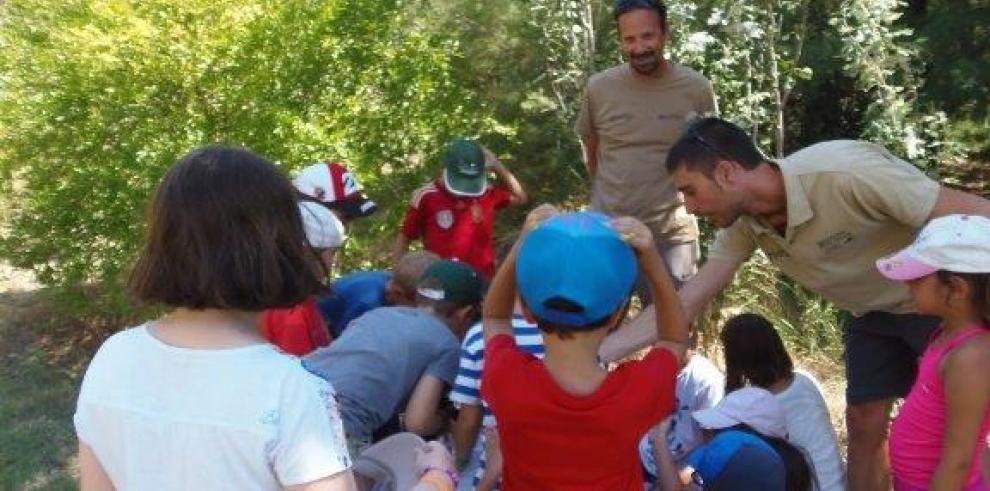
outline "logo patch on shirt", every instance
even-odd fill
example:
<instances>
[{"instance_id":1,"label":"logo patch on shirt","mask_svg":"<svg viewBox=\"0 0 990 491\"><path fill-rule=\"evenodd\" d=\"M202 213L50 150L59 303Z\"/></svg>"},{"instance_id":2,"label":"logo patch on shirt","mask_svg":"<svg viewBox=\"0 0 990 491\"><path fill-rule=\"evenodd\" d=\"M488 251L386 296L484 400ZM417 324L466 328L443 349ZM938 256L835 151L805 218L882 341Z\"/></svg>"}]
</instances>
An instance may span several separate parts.
<instances>
[{"instance_id":1,"label":"logo patch on shirt","mask_svg":"<svg viewBox=\"0 0 990 491\"><path fill-rule=\"evenodd\" d=\"M276 426L278 425L280 420L278 410L270 410L263 414L259 421L262 424Z\"/></svg>"},{"instance_id":2,"label":"logo patch on shirt","mask_svg":"<svg viewBox=\"0 0 990 491\"><path fill-rule=\"evenodd\" d=\"M829 253L850 243L854 240L855 236L851 233L846 231L842 231L833 234L817 242L818 247L825 253Z\"/></svg>"},{"instance_id":3,"label":"logo patch on shirt","mask_svg":"<svg viewBox=\"0 0 990 491\"><path fill-rule=\"evenodd\" d=\"M454 222L453 218L453 214L450 210L441 210L436 213L435 218L438 226L444 229L450 229Z\"/></svg>"}]
</instances>

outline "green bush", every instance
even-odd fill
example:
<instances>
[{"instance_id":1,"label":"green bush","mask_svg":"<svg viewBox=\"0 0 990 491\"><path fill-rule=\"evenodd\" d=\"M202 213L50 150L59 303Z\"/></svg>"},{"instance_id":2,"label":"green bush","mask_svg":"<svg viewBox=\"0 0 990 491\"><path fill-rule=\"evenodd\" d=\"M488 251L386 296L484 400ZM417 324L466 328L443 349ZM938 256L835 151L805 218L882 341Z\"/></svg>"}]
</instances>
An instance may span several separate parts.
<instances>
[{"instance_id":1,"label":"green bush","mask_svg":"<svg viewBox=\"0 0 990 491\"><path fill-rule=\"evenodd\" d=\"M362 239L355 245L363 257L376 257L387 241L410 190L435 172L429 157L452 135L483 133L493 125L484 107L453 77L451 65L458 55L457 39L426 28L396 1L366 0L307 2L185 0L113 1L70 0L59 2L21 0L1 6L0 164L6 218L0 242L0 255L16 265L34 269L42 282L72 294L85 284L99 284L107 295L95 304L79 295L67 295L72 310L89 305L114 311L128 308L120 289L122 273L131 262L143 234L145 204L163 173L175 159L195 146L217 142L245 145L292 169L319 158L342 158L355 168L370 193L382 202L384 213L357 229Z\"/></svg>"}]
</instances>

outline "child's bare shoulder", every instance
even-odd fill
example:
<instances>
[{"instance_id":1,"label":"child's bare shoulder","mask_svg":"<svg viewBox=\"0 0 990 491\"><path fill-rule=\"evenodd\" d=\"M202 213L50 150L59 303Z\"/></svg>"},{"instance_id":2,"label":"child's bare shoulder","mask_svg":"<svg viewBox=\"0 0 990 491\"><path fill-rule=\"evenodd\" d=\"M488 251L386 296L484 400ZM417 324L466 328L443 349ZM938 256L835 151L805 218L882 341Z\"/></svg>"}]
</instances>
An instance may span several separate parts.
<instances>
[{"instance_id":1,"label":"child's bare shoulder","mask_svg":"<svg viewBox=\"0 0 990 491\"><path fill-rule=\"evenodd\" d=\"M982 370L978 373L986 373L986 370L990 369L990 330L971 338L953 349L948 355L946 361L946 366L955 369L957 368L965 371L976 370Z\"/></svg>"}]
</instances>

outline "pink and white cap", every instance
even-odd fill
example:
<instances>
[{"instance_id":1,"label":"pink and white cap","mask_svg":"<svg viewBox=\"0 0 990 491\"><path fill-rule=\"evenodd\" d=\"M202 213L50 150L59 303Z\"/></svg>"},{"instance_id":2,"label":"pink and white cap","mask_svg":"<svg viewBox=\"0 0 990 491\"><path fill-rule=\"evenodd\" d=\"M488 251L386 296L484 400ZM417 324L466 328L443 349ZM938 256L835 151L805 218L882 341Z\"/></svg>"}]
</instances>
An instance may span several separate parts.
<instances>
[{"instance_id":1,"label":"pink and white cap","mask_svg":"<svg viewBox=\"0 0 990 491\"><path fill-rule=\"evenodd\" d=\"M756 387L745 387L727 394L718 404L713 407L693 412L692 416L702 428L711 429L724 429L744 423L762 435L784 439L787 438L786 420L782 406L773 394L764 389Z\"/></svg>"},{"instance_id":2,"label":"pink and white cap","mask_svg":"<svg viewBox=\"0 0 990 491\"><path fill-rule=\"evenodd\" d=\"M905 281L921 278L941 270L959 273L990 273L990 219L976 215L948 215L931 220L920 232L914 243L899 252L876 261L877 268L884 277L897 281Z\"/></svg>"}]
</instances>

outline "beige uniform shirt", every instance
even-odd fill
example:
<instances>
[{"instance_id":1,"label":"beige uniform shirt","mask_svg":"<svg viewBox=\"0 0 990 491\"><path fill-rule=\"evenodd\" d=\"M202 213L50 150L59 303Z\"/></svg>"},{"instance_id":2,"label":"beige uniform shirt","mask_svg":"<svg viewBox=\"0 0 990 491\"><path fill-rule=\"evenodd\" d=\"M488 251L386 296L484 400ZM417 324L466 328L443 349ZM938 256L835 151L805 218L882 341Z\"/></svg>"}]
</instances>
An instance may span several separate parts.
<instances>
[{"instance_id":1,"label":"beige uniform shirt","mask_svg":"<svg viewBox=\"0 0 990 491\"><path fill-rule=\"evenodd\" d=\"M742 262L758 247L788 276L842 308L859 315L874 310L899 313L912 312L908 290L903 283L889 281L880 275L874 261L908 246L933 210L940 188L939 184L908 163L892 155L882 147L865 142L840 140L821 143L803 149L779 161L786 193L787 211L787 227L783 238L773 227L754 217L742 216L729 228L718 231L708 258Z\"/></svg>"},{"instance_id":2,"label":"beige uniform shirt","mask_svg":"<svg viewBox=\"0 0 990 491\"><path fill-rule=\"evenodd\" d=\"M611 215L628 215L636 217L649 226L659 242L680 243L696 240L698 231L694 217L687 213L674 184L665 170L665 160L670 149L680 136L687 123L696 116L715 112L717 108L711 83L694 70L671 62L668 71L660 79L645 79L635 76L627 63L593 75L588 83L576 126L577 133L583 140L595 133L598 137L597 168L592 187L592 206Z\"/></svg>"}]
</instances>

